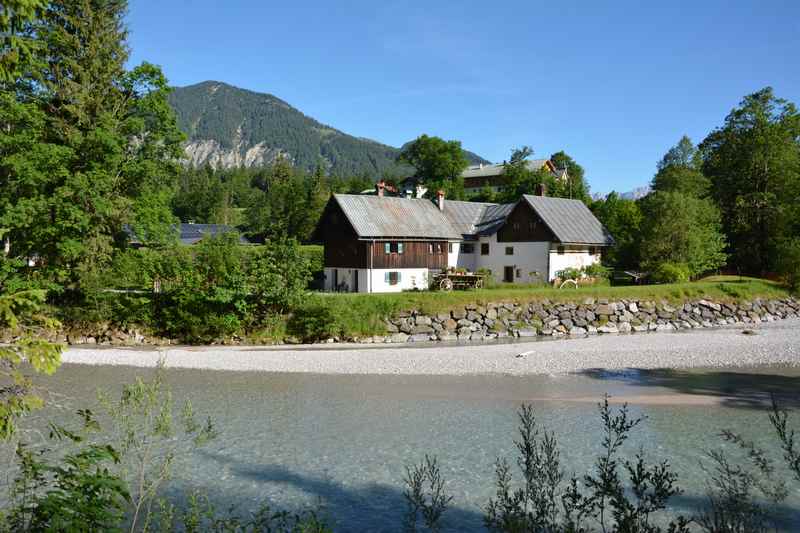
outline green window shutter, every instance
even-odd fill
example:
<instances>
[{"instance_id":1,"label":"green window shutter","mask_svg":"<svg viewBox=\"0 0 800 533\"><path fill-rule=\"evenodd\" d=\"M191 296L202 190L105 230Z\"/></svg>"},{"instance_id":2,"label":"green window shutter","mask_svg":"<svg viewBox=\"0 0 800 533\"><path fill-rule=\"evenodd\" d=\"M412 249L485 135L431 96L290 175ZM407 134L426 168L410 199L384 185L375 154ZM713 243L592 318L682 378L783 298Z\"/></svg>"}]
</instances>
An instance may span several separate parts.
<instances>
[{"instance_id":1,"label":"green window shutter","mask_svg":"<svg viewBox=\"0 0 800 533\"><path fill-rule=\"evenodd\" d=\"M389 242L385 242L387 243L384 243L384 248L385 254L390 254L391 250L391 246Z\"/></svg>"}]
</instances>

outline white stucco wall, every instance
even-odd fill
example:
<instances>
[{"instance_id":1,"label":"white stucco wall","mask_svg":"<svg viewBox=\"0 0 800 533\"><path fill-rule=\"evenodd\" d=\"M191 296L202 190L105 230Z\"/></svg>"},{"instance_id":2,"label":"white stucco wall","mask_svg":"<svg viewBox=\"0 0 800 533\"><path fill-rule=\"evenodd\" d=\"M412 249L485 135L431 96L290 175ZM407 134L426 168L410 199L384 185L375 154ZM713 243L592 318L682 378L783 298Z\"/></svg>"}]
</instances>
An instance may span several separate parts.
<instances>
[{"instance_id":1,"label":"white stucco wall","mask_svg":"<svg viewBox=\"0 0 800 533\"><path fill-rule=\"evenodd\" d=\"M475 259L479 252L477 241L473 245L474 249L473 253L462 253L462 243L452 243L453 252L448 253L448 268L463 268L469 271L475 271Z\"/></svg>"},{"instance_id":2,"label":"white stucco wall","mask_svg":"<svg viewBox=\"0 0 800 533\"><path fill-rule=\"evenodd\" d=\"M424 290L428 288L428 281L430 274L427 268L383 269L365 269L325 268L325 283L324 288L327 292L336 290L333 284L334 278L337 278L340 287L346 286L346 292L355 292L356 286L359 292L379 292L399 292L416 288ZM398 284L392 285L385 280L388 272L400 272L400 279ZM355 284L355 277L358 277L358 285ZM335 277L334 270L338 271Z\"/></svg>"},{"instance_id":3,"label":"white stucco wall","mask_svg":"<svg viewBox=\"0 0 800 533\"><path fill-rule=\"evenodd\" d=\"M372 292L400 292L404 290L410 290L415 288L425 290L428 288L429 272L427 268L404 268L402 269L374 269L371 271L372 275ZM391 285L386 282L386 272L400 272L400 282L396 285ZM366 275L370 270L364 270ZM364 292L368 289L365 287Z\"/></svg>"},{"instance_id":4,"label":"white stucco wall","mask_svg":"<svg viewBox=\"0 0 800 533\"><path fill-rule=\"evenodd\" d=\"M567 268L579 268L600 262L599 247L595 254L590 255L588 247L568 246L564 246L564 254L558 254L558 246L554 243L550 250L550 259L549 280L555 279L557 271Z\"/></svg>"},{"instance_id":5,"label":"white stucco wall","mask_svg":"<svg viewBox=\"0 0 800 533\"><path fill-rule=\"evenodd\" d=\"M498 242L496 234L488 237L482 237L475 247L475 270L488 269L492 271L492 276L496 282L504 282L505 267L509 266L514 268L514 283L532 283L544 281L548 270L548 257L550 246L550 242L518 242L510 243ZM481 255L481 243L489 243L489 255ZM513 247L513 255L506 255L506 247Z\"/></svg>"}]
</instances>

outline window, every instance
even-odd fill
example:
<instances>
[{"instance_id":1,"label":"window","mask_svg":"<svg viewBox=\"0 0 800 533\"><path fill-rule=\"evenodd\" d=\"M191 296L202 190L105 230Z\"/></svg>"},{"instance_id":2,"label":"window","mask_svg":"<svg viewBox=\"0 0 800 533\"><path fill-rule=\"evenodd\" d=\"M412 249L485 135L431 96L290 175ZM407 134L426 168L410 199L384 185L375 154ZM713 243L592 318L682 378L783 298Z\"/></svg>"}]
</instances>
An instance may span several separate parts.
<instances>
[{"instance_id":1,"label":"window","mask_svg":"<svg viewBox=\"0 0 800 533\"><path fill-rule=\"evenodd\" d=\"M438 254L442 254L444 251L444 247L443 243L436 243L436 250Z\"/></svg>"},{"instance_id":2,"label":"window","mask_svg":"<svg viewBox=\"0 0 800 533\"><path fill-rule=\"evenodd\" d=\"M400 242L401 243L397 243L397 253L399 254L403 254L404 252L404 243Z\"/></svg>"},{"instance_id":3,"label":"window","mask_svg":"<svg viewBox=\"0 0 800 533\"><path fill-rule=\"evenodd\" d=\"M536 230L537 225L536 221L529 221L529 229L531 232L535 232Z\"/></svg>"},{"instance_id":4,"label":"window","mask_svg":"<svg viewBox=\"0 0 800 533\"><path fill-rule=\"evenodd\" d=\"M448 244L448 253L453 253L453 244L454 243L450 242Z\"/></svg>"},{"instance_id":5,"label":"window","mask_svg":"<svg viewBox=\"0 0 800 533\"><path fill-rule=\"evenodd\" d=\"M392 272L385 272L385 282L389 285L398 285L401 281L401 273L394 271Z\"/></svg>"},{"instance_id":6,"label":"window","mask_svg":"<svg viewBox=\"0 0 800 533\"><path fill-rule=\"evenodd\" d=\"M518 222L514 222L513 225L513 230L515 231L519 231L519 224Z\"/></svg>"},{"instance_id":7,"label":"window","mask_svg":"<svg viewBox=\"0 0 800 533\"><path fill-rule=\"evenodd\" d=\"M564 255L565 251L565 250L564 246L558 246L557 251L558 254L560 255Z\"/></svg>"},{"instance_id":8,"label":"window","mask_svg":"<svg viewBox=\"0 0 800 533\"><path fill-rule=\"evenodd\" d=\"M384 248L385 254L390 254L391 252L391 245L389 242L385 242L387 243L384 243Z\"/></svg>"},{"instance_id":9,"label":"window","mask_svg":"<svg viewBox=\"0 0 800 533\"><path fill-rule=\"evenodd\" d=\"M514 255L514 250L513 246L507 246L509 247L505 247L505 255Z\"/></svg>"},{"instance_id":10,"label":"window","mask_svg":"<svg viewBox=\"0 0 800 533\"><path fill-rule=\"evenodd\" d=\"M588 252L589 255L596 255L597 251L595 247L589 247Z\"/></svg>"},{"instance_id":11,"label":"window","mask_svg":"<svg viewBox=\"0 0 800 533\"><path fill-rule=\"evenodd\" d=\"M429 254L433 254L434 252L434 248L433 243L429 243L428 246Z\"/></svg>"},{"instance_id":12,"label":"window","mask_svg":"<svg viewBox=\"0 0 800 533\"><path fill-rule=\"evenodd\" d=\"M462 243L461 246L461 253L468 254L473 254L474 252L474 244L470 243Z\"/></svg>"},{"instance_id":13,"label":"window","mask_svg":"<svg viewBox=\"0 0 800 533\"><path fill-rule=\"evenodd\" d=\"M521 278L521 269L517 268L516 271L516 278Z\"/></svg>"},{"instance_id":14,"label":"window","mask_svg":"<svg viewBox=\"0 0 800 533\"><path fill-rule=\"evenodd\" d=\"M385 254L396 253L403 254L404 247L404 243L390 242L384 243L384 248Z\"/></svg>"},{"instance_id":15,"label":"window","mask_svg":"<svg viewBox=\"0 0 800 533\"><path fill-rule=\"evenodd\" d=\"M489 255L490 251L489 243L481 243L481 255Z\"/></svg>"}]
</instances>

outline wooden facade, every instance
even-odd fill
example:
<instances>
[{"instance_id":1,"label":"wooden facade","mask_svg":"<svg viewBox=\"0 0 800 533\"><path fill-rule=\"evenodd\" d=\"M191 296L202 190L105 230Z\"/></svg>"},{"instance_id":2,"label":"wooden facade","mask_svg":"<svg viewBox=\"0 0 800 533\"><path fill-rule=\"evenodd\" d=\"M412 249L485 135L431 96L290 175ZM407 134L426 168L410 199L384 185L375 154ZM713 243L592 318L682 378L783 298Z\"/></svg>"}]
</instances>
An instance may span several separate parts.
<instances>
[{"instance_id":1,"label":"wooden facade","mask_svg":"<svg viewBox=\"0 0 800 533\"><path fill-rule=\"evenodd\" d=\"M324 243L324 263L325 267L346 268L367 268L367 249L364 242L358 240L358 236L337 202L332 201L327 204L313 238L315 241Z\"/></svg>"},{"instance_id":2,"label":"wooden facade","mask_svg":"<svg viewBox=\"0 0 800 533\"><path fill-rule=\"evenodd\" d=\"M518 203L509 215L504 224L497 232L497 242L536 242L557 241L554 235L529 204L523 201Z\"/></svg>"},{"instance_id":3,"label":"wooden facade","mask_svg":"<svg viewBox=\"0 0 800 533\"><path fill-rule=\"evenodd\" d=\"M447 269L448 242L443 240L429 241L359 240L358 236L337 202L329 202L313 237L315 241L324 243L324 267L360 269L372 268L377 269L414 268ZM386 243L389 243L389 253L386 253ZM402 242L402 254L399 246Z\"/></svg>"},{"instance_id":4,"label":"wooden facade","mask_svg":"<svg viewBox=\"0 0 800 533\"><path fill-rule=\"evenodd\" d=\"M375 241L374 245L370 242L361 243L372 248L372 263L366 266L379 269L410 268L420 268L439 269L443 270L447 268L447 261L448 241L388 241ZM402 242L402 254L398 251L390 251L396 248L391 244ZM386 243L389 243L390 253L386 253Z\"/></svg>"}]
</instances>

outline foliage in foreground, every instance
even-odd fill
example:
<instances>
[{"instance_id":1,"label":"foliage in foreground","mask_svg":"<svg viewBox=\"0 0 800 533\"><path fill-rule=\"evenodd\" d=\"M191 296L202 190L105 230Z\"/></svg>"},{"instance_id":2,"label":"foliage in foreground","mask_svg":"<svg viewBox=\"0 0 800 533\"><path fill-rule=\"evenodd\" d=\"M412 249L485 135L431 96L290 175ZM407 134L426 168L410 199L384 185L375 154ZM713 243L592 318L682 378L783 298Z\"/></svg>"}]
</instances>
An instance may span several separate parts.
<instances>
[{"instance_id":1,"label":"foliage in foreground","mask_svg":"<svg viewBox=\"0 0 800 533\"><path fill-rule=\"evenodd\" d=\"M6 328L19 337L17 341L7 346L0 345L0 441L10 438L15 432L18 417L42 405L42 400L32 389L31 381L24 371L26 365L38 373L53 374L60 364L61 346L43 338L44 330L58 328L58 323L40 312L45 298L45 290L29 290L12 293L0 294L0 328Z\"/></svg>"},{"instance_id":2,"label":"foliage in foreground","mask_svg":"<svg viewBox=\"0 0 800 533\"><path fill-rule=\"evenodd\" d=\"M539 428L531 405L523 405L519 411L519 439L513 442L518 452L516 460L520 481L515 481L514 470L506 459L498 458L495 467L496 494L485 507L484 524L491 533L585 533L597 531L605 533L687 533L697 531L708 533L765 533L778 530L779 506L789 493L786 482L781 479L782 472L769 452L731 430L724 430L719 434L724 443L733 445L733 451L710 450L705 453L711 465L703 465L707 478L706 504L690 517L679 515L668 522L670 499L683 493L668 460L648 463L644 450L638 450L631 460L623 455L623 446L633 432L646 418L631 418L626 404L613 412L607 398L598 406L603 429L600 453L590 471L582 476L573 475L567 480L562 466L559 446L555 434ZM405 497L408 504L405 521L406 531L416 531L420 521L428 531L441 531L451 498L444 489L446 485L435 457L425 456L423 463L407 468ZM794 480L800 484L800 449L795 432L788 426L788 413L773 400L769 420L774 430L783 460Z\"/></svg>"}]
</instances>

